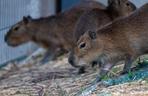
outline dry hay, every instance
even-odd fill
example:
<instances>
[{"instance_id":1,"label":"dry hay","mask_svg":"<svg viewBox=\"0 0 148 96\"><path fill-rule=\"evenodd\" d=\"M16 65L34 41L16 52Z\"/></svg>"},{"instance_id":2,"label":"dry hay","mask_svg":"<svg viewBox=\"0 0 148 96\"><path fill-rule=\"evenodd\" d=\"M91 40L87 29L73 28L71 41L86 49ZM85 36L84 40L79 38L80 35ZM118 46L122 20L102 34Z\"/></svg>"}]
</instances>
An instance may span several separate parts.
<instances>
[{"instance_id":1,"label":"dry hay","mask_svg":"<svg viewBox=\"0 0 148 96\"><path fill-rule=\"evenodd\" d=\"M97 74L97 70L88 69L87 73L80 75L77 74L77 70L76 70L70 66L67 62L67 57L66 59L65 57L61 59L56 61L52 61L47 64L42 65L38 64L23 64L23 66L14 64L9 65L4 68L0 70L0 96L73 96L75 95L84 88L90 85L90 84L95 78ZM107 88L98 86L96 91L95 91L89 96L148 96L148 84L147 82L143 80L139 80L131 83L122 84L114 86L108 87Z\"/></svg>"}]
</instances>

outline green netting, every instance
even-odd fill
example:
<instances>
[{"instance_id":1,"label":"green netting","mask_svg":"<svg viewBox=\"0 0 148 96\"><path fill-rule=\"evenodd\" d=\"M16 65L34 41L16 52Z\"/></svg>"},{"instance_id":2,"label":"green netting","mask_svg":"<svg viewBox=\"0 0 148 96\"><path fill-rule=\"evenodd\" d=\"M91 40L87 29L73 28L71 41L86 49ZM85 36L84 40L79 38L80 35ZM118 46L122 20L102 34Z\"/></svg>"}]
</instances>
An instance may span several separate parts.
<instances>
[{"instance_id":1,"label":"green netting","mask_svg":"<svg viewBox=\"0 0 148 96\"><path fill-rule=\"evenodd\" d=\"M133 69L135 70L126 74L115 78L104 80L100 83L102 84L103 82L103 85L110 86L121 84L128 82L130 82L146 78L148 78L148 60L145 60ZM100 84L94 84L84 89L83 91L79 92L78 93L76 96L88 96L91 92L95 91L96 87L100 86L98 85ZM106 93L102 93L99 95L97 96L107 96L111 94Z\"/></svg>"}]
</instances>

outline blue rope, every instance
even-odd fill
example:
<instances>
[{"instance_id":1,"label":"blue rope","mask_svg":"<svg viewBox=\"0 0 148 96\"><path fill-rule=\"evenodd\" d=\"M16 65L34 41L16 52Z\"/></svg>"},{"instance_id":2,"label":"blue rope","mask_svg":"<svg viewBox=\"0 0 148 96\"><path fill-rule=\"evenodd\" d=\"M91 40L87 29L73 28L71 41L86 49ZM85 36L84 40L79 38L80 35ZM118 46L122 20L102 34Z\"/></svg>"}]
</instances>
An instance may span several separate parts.
<instances>
[{"instance_id":1,"label":"blue rope","mask_svg":"<svg viewBox=\"0 0 148 96\"><path fill-rule=\"evenodd\" d=\"M143 63L137 66L139 69L134 71L131 76L128 74L123 75L116 78L114 78L102 81L98 83L94 84L94 83L89 86L78 92L75 96L88 96L93 92L94 92L99 85L100 84L102 84L106 86L111 86L121 84L128 82L136 81L137 80L141 79L148 78L148 70L147 72L148 62L146 61L143 62ZM100 95L103 96L107 96L105 95Z\"/></svg>"}]
</instances>

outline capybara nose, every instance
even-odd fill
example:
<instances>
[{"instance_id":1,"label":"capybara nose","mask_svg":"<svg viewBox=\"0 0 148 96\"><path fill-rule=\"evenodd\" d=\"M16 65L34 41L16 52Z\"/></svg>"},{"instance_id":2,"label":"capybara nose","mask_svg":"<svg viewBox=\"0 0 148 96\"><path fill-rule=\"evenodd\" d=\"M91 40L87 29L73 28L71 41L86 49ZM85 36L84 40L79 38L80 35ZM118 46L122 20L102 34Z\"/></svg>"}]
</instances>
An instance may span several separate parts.
<instances>
[{"instance_id":1,"label":"capybara nose","mask_svg":"<svg viewBox=\"0 0 148 96\"><path fill-rule=\"evenodd\" d=\"M70 64L74 67L75 67L79 68L80 66L76 64L74 56L70 56L68 59L69 64Z\"/></svg>"},{"instance_id":2,"label":"capybara nose","mask_svg":"<svg viewBox=\"0 0 148 96\"><path fill-rule=\"evenodd\" d=\"M74 65L74 61L70 56L68 59L68 62L72 65Z\"/></svg>"}]
</instances>

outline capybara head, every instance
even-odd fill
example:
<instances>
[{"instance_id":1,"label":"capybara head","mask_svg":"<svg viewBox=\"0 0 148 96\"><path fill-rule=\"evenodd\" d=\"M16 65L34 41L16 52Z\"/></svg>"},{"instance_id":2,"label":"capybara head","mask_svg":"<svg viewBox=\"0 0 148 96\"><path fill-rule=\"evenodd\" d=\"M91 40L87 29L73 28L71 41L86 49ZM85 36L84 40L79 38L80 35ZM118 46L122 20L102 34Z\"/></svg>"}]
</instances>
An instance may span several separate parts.
<instances>
[{"instance_id":1,"label":"capybara head","mask_svg":"<svg viewBox=\"0 0 148 96\"><path fill-rule=\"evenodd\" d=\"M73 64L74 65L82 66L92 63L97 60L97 62L99 57L97 57L103 53L103 48L104 44L100 36L100 39L97 39L97 35L96 32L90 31L86 31L88 32L84 33L84 35L82 35L78 41L76 46L75 46L73 51L71 51L69 58L69 63Z\"/></svg>"},{"instance_id":2,"label":"capybara head","mask_svg":"<svg viewBox=\"0 0 148 96\"><path fill-rule=\"evenodd\" d=\"M113 15L117 15L117 17L120 16L127 16L132 12L135 10L136 10L136 6L131 2L128 0L108 0L108 10L110 10L111 11Z\"/></svg>"},{"instance_id":3,"label":"capybara head","mask_svg":"<svg viewBox=\"0 0 148 96\"><path fill-rule=\"evenodd\" d=\"M5 42L10 46L16 47L16 46L20 45L29 41L30 39L29 33L28 24L32 19L29 15L28 17L23 17L23 20L12 26L5 36Z\"/></svg>"}]
</instances>

